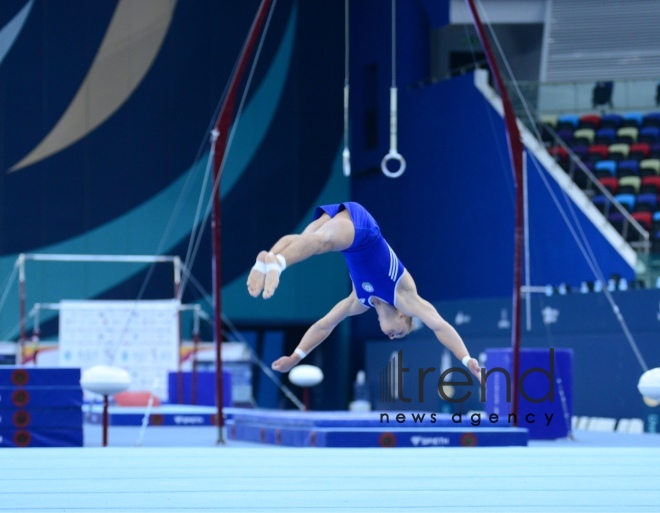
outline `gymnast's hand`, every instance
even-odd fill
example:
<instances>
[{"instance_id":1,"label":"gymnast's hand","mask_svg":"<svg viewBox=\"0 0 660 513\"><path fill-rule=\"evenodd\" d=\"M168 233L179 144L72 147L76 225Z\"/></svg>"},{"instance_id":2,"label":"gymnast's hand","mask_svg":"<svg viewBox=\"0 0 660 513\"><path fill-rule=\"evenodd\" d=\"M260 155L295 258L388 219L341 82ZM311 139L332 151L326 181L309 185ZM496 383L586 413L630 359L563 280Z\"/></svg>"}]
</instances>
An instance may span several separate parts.
<instances>
[{"instance_id":1,"label":"gymnast's hand","mask_svg":"<svg viewBox=\"0 0 660 513\"><path fill-rule=\"evenodd\" d=\"M481 369L478 362L475 358L471 358L468 362L467 366L470 371L478 380L481 384Z\"/></svg>"},{"instance_id":2,"label":"gymnast's hand","mask_svg":"<svg viewBox=\"0 0 660 513\"><path fill-rule=\"evenodd\" d=\"M291 356L285 356L281 357L274 362L271 366L273 370L284 373L288 372L292 368L301 360L297 355L293 357Z\"/></svg>"}]
</instances>

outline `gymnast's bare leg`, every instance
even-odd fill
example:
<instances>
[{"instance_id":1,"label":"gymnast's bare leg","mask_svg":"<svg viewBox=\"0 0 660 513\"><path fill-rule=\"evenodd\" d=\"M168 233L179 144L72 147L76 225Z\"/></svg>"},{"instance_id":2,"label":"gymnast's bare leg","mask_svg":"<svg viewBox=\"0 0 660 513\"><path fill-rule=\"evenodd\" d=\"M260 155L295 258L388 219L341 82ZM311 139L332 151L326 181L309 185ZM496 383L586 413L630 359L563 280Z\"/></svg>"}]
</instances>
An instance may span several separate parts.
<instances>
[{"instance_id":1,"label":"gymnast's bare leg","mask_svg":"<svg viewBox=\"0 0 660 513\"><path fill-rule=\"evenodd\" d=\"M257 262L250 273L247 284L249 294L256 298L261 292L264 299L272 297L279 284L280 278L280 262L276 255L280 255L285 259L287 267L315 255L333 251L341 251L351 246L355 235L354 227L348 211L343 211L331 218L326 213L313 222L299 235L287 235L283 237L268 251L261 251L257 258ZM273 264L268 267L268 272L263 272L268 264ZM258 262L263 262L263 268Z\"/></svg>"}]
</instances>

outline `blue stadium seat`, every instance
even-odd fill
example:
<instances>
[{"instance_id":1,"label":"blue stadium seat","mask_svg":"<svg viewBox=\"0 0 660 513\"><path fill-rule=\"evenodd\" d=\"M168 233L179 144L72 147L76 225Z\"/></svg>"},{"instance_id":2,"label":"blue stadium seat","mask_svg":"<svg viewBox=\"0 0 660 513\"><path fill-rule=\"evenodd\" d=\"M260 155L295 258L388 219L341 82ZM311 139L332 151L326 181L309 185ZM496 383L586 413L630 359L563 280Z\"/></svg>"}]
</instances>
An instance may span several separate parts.
<instances>
[{"instance_id":1,"label":"blue stadium seat","mask_svg":"<svg viewBox=\"0 0 660 513\"><path fill-rule=\"evenodd\" d=\"M636 112L629 112L623 114L622 118L621 127L633 127L640 128L642 124L643 118L643 114Z\"/></svg>"},{"instance_id":2,"label":"blue stadium seat","mask_svg":"<svg viewBox=\"0 0 660 513\"><path fill-rule=\"evenodd\" d=\"M561 139L567 144L570 144L573 140L573 130L564 128L556 131L557 136Z\"/></svg>"},{"instance_id":3,"label":"blue stadium seat","mask_svg":"<svg viewBox=\"0 0 660 513\"><path fill-rule=\"evenodd\" d=\"M610 145L614 143L616 139L616 129L612 128L602 128L596 131L594 140L594 144L599 144Z\"/></svg>"},{"instance_id":4,"label":"blue stadium seat","mask_svg":"<svg viewBox=\"0 0 660 513\"><path fill-rule=\"evenodd\" d=\"M660 158L660 142L656 143L652 143L650 147L650 151L649 158Z\"/></svg>"},{"instance_id":5,"label":"blue stadium seat","mask_svg":"<svg viewBox=\"0 0 660 513\"><path fill-rule=\"evenodd\" d=\"M608 214L608 220L616 230L620 233L622 233L625 222L625 219L622 213L616 211Z\"/></svg>"},{"instance_id":6,"label":"blue stadium seat","mask_svg":"<svg viewBox=\"0 0 660 513\"><path fill-rule=\"evenodd\" d=\"M601 117L601 121L600 126L601 129L606 128L618 129L621 125L623 119L621 115L617 114L606 114Z\"/></svg>"},{"instance_id":7,"label":"blue stadium seat","mask_svg":"<svg viewBox=\"0 0 660 513\"><path fill-rule=\"evenodd\" d=\"M590 182L590 181L587 175L581 168L574 164L572 171L572 178L575 184L581 189L585 189ZM583 162L584 166L586 167L593 173L594 169L593 167L593 163L589 162ZM570 165L565 165L567 166L562 166L565 171L571 172Z\"/></svg>"},{"instance_id":8,"label":"blue stadium seat","mask_svg":"<svg viewBox=\"0 0 660 513\"><path fill-rule=\"evenodd\" d=\"M631 176L639 176L639 162L635 160L623 160L618 163L616 170L616 174L618 177Z\"/></svg>"},{"instance_id":9,"label":"blue stadium seat","mask_svg":"<svg viewBox=\"0 0 660 513\"><path fill-rule=\"evenodd\" d=\"M634 211L636 200L636 196L633 194L617 194L614 199L623 206L630 212Z\"/></svg>"},{"instance_id":10,"label":"blue stadium seat","mask_svg":"<svg viewBox=\"0 0 660 513\"><path fill-rule=\"evenodd\" d=\"M637 198L635 210L637 212L654 212L658 205L658 199L657 195L649 193L639 194Z\"/></svg>"},{"instance_id":11,"label":"blue stadium seat","mask_svg":"<svg viewBox=\"0 0 660 513\"><path fill-rule=\"evenodd\" d=\"M660 240L660 211L656 211L653 215L652 219L653 221L652 227L652 231L656 236L656 240Z\"/></svg>"},{"instance_id":12,"label":"blue stadium seat","mask_svg":"<svg viewBox=\"0 0 660 513\"><path fill-rule=\"evenodd\" d=\"M597 195L592 198L593 203L600 212L605 214L610 208L610 201L606 196L602 195Z\"/></svg>"},{"instance_id":13,"label":"blue stadium seat","mask_svg":"<svg viewBox=\"0 0 660 513\"><path fill-rule=\"evenodd\" d=\"M588 152L588 146L584 145L571 145L570 147L572 152L578 157L582 160L585 160L587 156Z\"/></svg>"},{"instance_id":14,"label":"blue stadium seat","mask_svg":"<svg viewBox=\"0 0 660 513\"><path fill-rule=\"evenodd\" d=\"M602 160L595 163L594 168L594 174L599 178L609 176L616 176L617 162L610 160Z\"/></svg>"},{"instance_id":15,"label":"blue stadium seat","mask_svg":"<svg viewBox=\"0 0 660 513\"><path fill-rule=\"evenodd\" d=\"M660 112L651 112L644 115L642 123L642 127L660 127Z\"/></svg>"},{"instance_id":16,"label":"blue stadium seat","mask_svg":"<svg viewBox=\"0 0 660 513\"><path fill-rule=\"evenodd\" d=\"M660 127L652 126L648 126L643 128L639 131L638 142L651 144L656 143L660 140Z\"/></svg>"},{"instance_id":17,"label":"blue stadium seat","mask_svg":"<svg viewBox=\"0 0 660 513\"><path fill-rule=\"evenodd\" d=\"M579 117L574 114L565 114L558 117L557 122L557 128L556 126L557 131L564 129L567 129L573 131L577 129L579 121Z\"/></svg>"}]
</instances>

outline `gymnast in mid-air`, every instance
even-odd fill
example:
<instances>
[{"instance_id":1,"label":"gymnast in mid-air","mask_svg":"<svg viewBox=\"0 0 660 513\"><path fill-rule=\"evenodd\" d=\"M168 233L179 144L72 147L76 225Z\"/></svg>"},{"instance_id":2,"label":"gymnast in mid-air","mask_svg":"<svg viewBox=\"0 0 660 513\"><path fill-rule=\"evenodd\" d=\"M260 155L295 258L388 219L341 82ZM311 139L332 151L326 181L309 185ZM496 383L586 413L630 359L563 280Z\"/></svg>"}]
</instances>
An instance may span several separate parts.
<instances>
[{"instance_id":1,"label":"gymnast in mid-air","mask_svg":"<svg viewBox=\"0 0 660 513\"><path fill-rule=\"evenodd\" d=\"M389 339L399 339L410 333L419 321L434 332L439 341L443 344L480 380L480 367L476 358L471 358L463 340L457 332L437 311L430 303L419 296L413 279L381 234L378 224L365 208L353 201L339 204L320 206L316 209L313 222L306 227L302 234L284 236L268 251L261 251L248 277L247 290L254 297L272 298L278 287L281 275L285 268L315 255L339 251L344 255L353 286L351 294L335 305L328 313L309 328L291 356L283 356L272 363L273 370L286 373L328 337L334 328L347 317L361 314L373 307L376 311L381 329Z\"/></svg>"}]
</instances>

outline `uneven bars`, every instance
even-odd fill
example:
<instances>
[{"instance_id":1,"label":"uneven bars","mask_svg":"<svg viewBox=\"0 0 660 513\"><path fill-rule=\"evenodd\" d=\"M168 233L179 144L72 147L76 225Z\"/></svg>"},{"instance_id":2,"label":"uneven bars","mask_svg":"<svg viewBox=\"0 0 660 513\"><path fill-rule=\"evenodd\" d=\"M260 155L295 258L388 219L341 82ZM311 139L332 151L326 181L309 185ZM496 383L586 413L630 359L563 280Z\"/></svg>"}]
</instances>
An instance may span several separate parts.
<instances>
[{"instance_id":1,"label":"uneven bars","mask_svg":"<svg viewBox=\"0 0 660 513\"><path fill-rule=\"evenodd\" d=\"M174 297L178 299L181 280L182 263L179 256L159 255L112 255L104 254L100 255L86 254L50 254L20 253L17 257L14 265L19 268L19 301L20 335L21 359L26 338L25 311L25 304L26 300L25 289L25 264L26 260L39 261L70 262L99 262L122 263L165 263L172 262L174 271Z\"/></svg>"},{"instance_id":2,"label":"uneven bars","mask_svg":"<svg viewBox=\"0 0 660 513\"><path fill-rule=\"evenodd\" d=\"M146 255L102 255L80 254L35 254L25 253L19 255L18 259L39 261L82 262L126 262L143 263L166 262L180 262L180 257L176 256Z\"/></svg>"}]
</instances>

